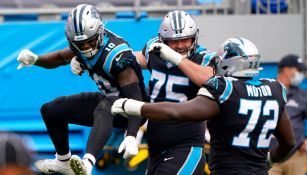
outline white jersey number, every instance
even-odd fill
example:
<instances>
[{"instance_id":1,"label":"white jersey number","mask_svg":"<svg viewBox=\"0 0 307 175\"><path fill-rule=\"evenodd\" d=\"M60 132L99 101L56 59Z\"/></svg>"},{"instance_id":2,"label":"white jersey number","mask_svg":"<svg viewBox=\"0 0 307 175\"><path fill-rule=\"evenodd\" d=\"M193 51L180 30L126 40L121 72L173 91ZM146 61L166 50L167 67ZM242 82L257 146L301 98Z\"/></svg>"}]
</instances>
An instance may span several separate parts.
<instances>
[{"instance_id":1,"label":"white jersey number","mask_svg":"<svg viewBox=\"0 0 307 175\"><path fill-rule=\"evenodd\" d=\"M244 147L248 147L250 143L250 139L249 134L254 130L260 116L262 114L263 117L271 116L275 117L271 120L267 120L264 124L258 139L257 146L259 148L265 148L269 147L270 140L272 137L272 133L267 139L267 135L268 131L276 128L278 118L279 110L279 106L276 100L270 100L266 101L262 109L262 101L256 100L251 100L241 99L240 102L239 114L248 115L248 112L251 111L251 114L247 124L243 131L242 130L238 136L234 136L233 141L233 145L238 146Z\"/></svg>"},{"instance_id":2,"label":"white jersey number","mask_svg":"<svg viewBox=\"0 0 307 175\"><path fill-rule=\"evenodd\" d=\"M178 102L188 101L187 100L188 98L187 97L184 93L174 92L174 85L183 86L188 86L189 84L189 80L187 77L183 77L172 75L168 75L164 73L154 70L152 70L152 75L151 73L150 81L152 81L156 80L157 82L155 83L150 97L152 103L156 99L162 89L161 89L164 85L165 89L165 98L167 99L174 100Z\"/></svg>"}]
</instances>

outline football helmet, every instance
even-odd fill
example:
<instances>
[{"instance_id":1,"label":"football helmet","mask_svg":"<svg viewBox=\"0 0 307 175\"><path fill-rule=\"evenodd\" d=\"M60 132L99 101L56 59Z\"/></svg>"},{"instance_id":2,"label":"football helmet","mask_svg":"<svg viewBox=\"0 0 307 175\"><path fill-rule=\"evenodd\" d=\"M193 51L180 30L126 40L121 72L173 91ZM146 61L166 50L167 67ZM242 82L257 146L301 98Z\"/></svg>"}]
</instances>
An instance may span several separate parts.
<instances>
[{"instance_id":1,"label":"football helmet","mask_svg":"<svg viewBox=\"0 0 307 175\"><path fill-rule=\"evenodd\" d=\"M86 57L89 58L93 57L98 51L101 46L103 45L103 41L104 27L101 16L98 10L94 6L85 4L81 4L74 8L70 13L67 20L66 24L65 33L70 45L71 49L74 51L80 52L82 54ZM87 47L83 46L87 44Z\"/></svg>"},{"instance_id":2,"label":"football helmet","mask_svg":"<svg viewBox=\"0 0 307 175\"><path fill-rule=\"evenodd\" d=\"M226 40L221 46L218 51L218 55L220 56L220 60L217 64L217 74L224 75L224 76L241 77L251 77L256 76L259 74L260 56L257 48L252 42L247 39L241 37L237 37L235 38L231 38Z\"/></svg>"},{"instance_id":3,"label":"football helmet","mask_svg":"<svg viewBox=\"0 0 307 175\"><path fill-rule=\"evenodd\" d=\"M160 26L159 31L159 38L163 43L167 44L168 39L169 40L177 40L189 38L192 38L192 44L191 48L186 48L185 51L187 55L188 56L192 55L193 51L194 52L197 45L199 30L194 20L189 14L184 11L180 11L176 10L176 11L169 12L163 19Z\"/></svg>"}]
</instances>

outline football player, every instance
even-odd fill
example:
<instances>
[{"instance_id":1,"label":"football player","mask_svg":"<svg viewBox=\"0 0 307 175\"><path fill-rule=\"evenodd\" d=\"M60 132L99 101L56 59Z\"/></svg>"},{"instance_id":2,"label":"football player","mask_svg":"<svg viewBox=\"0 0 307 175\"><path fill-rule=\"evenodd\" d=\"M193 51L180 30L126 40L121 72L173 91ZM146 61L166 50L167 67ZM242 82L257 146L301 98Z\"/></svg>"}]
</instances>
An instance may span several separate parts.
<instances>
[{"instance_id":1,"label":"football player","mask_svg":"<svg viewBox=\"0 0 307 175\"><path fill-rule=\"evenodd\" d=\"M294 145L294 136L288 115L285 109L286 96L284 86L277 81L270 79L253 79L259 72L260 56L258 50L254 44L245 38L230 38L224 42L218 52L221 57L221 59L217 65L217 76L213 77L203 84L196 97L189 101L181 103L175 103L165 102L149 104L131 99L120 99L115 102L112 107L112 113L117 114L140 116L145 117L152 121L161 122L180 121L184 122L189 121L201 121L208 120L208 128L211 135L211 146L209 163L211 174L216 175L232 174L249 175L253 174L262 175L267 175L269 167L267 163L276 163L284 160ZM280 145L268 154L269 143L274 134Z\"/></svg>"},{"instance_id":2,"label":"football player","mask_svg":"<svg viewBox=\"0 0 307 175\"><path fill-rule=\"evenodd\" d=\"M37 55L28 50L22 50L17 59L20 62L19 69L25 66L30 66L34 65L46 68L53 68L71 63L74 68L75 73L81 74L83 70L87 71L89 75L96 83L101 92L85 93L74 95L60 97L41 106L41 113L51 139L55 147L56 153L56 159L39 160L35 164L40 171L48 174L57 172L65 174L90 175L97 157L108 139L112 131L112 127L122 128L127 129L127 135L120 146L121 150L125 150L124 158L131 156L136 155L138 151L135 137L141 123L141 118L133 117L128 119L120 115L112 116L111 111L111 105L116 98L125 97L141 100L145 98L145 93L141 69L134 56L131 49L125 40L108 30L104 28L101 16L99 12L93 5L81 4L74 8L70 13L66 23L65 33L70 47L61 50L41 55ZM75 124L92 127L92 129L87 143L86 152L82 160L76 155L71 156L68 140L68 124Z\"/></svg>"},{"instance_id":3,"label":"football player","mask_svg":"<svg viewBox=\"0 0 307 175\"><path fill-rule=\"evenodd\" d=\"M198 41L199 29L193 18L186 11L172 11L165 15L160 25L158 36L149 40L142 51L135 53L138 61L143 68L147 68L150 72L149 90L150 98L150 102L161 102L165 101L172 102L184 102L195 97L201 85L213 75L216 53L198 45ZM205 156L203 153L204 137L205 131L204 123L191 122L173 123L163 123L150 120L148 123L147 130L149 153L149 161L147 165L147 174L157 174L161 175L178 174L203 174L203 169L205 162Z\"/></svg>"}]
</instances>

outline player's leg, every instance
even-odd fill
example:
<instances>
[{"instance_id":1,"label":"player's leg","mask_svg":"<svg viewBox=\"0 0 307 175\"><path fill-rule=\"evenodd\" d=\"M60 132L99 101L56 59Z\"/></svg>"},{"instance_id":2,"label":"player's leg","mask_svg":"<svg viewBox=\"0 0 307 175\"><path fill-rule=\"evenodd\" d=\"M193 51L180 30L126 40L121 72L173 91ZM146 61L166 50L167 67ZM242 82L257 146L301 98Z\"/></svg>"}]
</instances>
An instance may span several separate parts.
<instances>
[{"instance_id":1,"label":"player's leg","mask_svg":"<svg viewBox=\"0 0 307 175\"><path fill-rule=\"evenodd\" d=\"M94 123L87 144L86 153L82 160L77 156L73 155L70 162L72 168L77 175L90 175L92 171L92 167L93 167L102 149L105 145L109 138L112 132L113 127L122 129L126 129L128 121L126 117L119 115L113 116L111 113L111 107L114 101L120 98L116 96L110 96L101 100L97 106L94 113ZM144 124L145 120L141 123Z\"/></svg>"},{"instance_id":2,"label":"player's leg","mask_svg":"<svg viewBox=\"0 0 307 175\"><path fill-rule=\"evenodd\" d=\"M185 175L183 174L203 175L203 168L205 164L205 157L203 153L203 148L201 147L184 147L182 148L178 148L171 150L168 151L163 154L161 154L157 164L159 164L152 173L153 174L165 175L172 174ZM148 167L148 170L150 170L150 167Z\"/></svg>"},{"instance_id":3,"label":"player's leg","mask_svg":"<svg viewBox=\"0 0 307 175\"><path fill-rule=\"evenodd\" d=\"M72 173L68 160L69 160L71 155L69 147L68 138L68 123L89 126L93 126L93 112L95 108L99 102L103 97L101 93L82 93L76 95L60 97L46 104L42 105L41 109L41 113L44 121L47 128L48 133L55 147L56 151L56 159L53 159L37 161L35 164L40 171L47 173L51 173L51 171L63 173L64 172L67 174Z\"/></svg>"},{"instance_id":4,"label":"player's leg","mask_svg":"<svg viewBox=\"0 0 307 175\"><path fill-rule=\"evenodd\" d=\"M109 138L112 132L113 127L122 129L126 129L128 121L126 117L119 115L113 116L111 113L111 107L114 101L120 98L116 96L109 96L101 100L95 109L94 114L94 120L93 127L90 134L87 144L86 153L82 160L77 156L72 156L70 163L72 168L77 175L90 175L92 171L92 167L93 167L102 149L105 145ZM144 124L146 120L143 121L142 124Z\"/></svg>"},{"instance_id":5,"label":"player's leg","mask_svg":"<svg viewBox=\"0 0 307 175\"><path fill-rule=\"evenodd\" d=\"M94 114L94 118L93 127L89 136L87 144L86 153L82 160L77 156L72 156L70 163L72 168L77 175L90 175L93 167L102 149L105 145L109 138L112 132L114 120L119 116L113 116L111 113L111 107L114 101L120 97L111 96L113 97L107 97L101 100L95 109ZM125 123L126 118L123 116L121 120ZM118 127L117 125L114 127Z\"/></svg>"},{"instance_id":6,"label":"player's leg","mask_svg":"<svg viewBox=\"0 0 307 175\"><path fill-rule=\"evenodd\" d=\"M92 169L103 147L104 147L112 132L113 124L113 116L111 113L111 108L112 104L108 97L101 99L101 100L96 107L93 114L94 120L92 129L90 133L89 138L87 142L86 153L83 158L82 160L77 156L73 155L70 162L70 165L77 175L89 175L92 173Z\"/></svg>"}]
</instances>

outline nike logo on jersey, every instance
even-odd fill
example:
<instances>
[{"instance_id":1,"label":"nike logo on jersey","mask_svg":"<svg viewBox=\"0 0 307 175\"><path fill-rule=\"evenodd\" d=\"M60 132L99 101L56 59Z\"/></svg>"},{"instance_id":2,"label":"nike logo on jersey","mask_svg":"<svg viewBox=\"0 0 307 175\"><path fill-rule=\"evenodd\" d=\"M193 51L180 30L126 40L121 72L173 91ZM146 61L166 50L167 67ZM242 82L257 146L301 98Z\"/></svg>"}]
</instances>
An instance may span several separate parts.
<instances>
[{"instance_id":1,"label":"nike logo on jersey","mask_svg":"<svg viewBox=\"0 0 307 175\"><path fill-rule=\"evenodd\" d=\"M119 61L123 53L122 53L117 57L114 59L117 61Z\"/></svg>"},{"instance_id":2,"label":"nike logo on jersey","mask_svg":"<svg viewBox=\"0 0 307 175\"><path fill-rule=\"evenodd\" d=\"M168 157L170 158L164 158L164 161L167 161L173 159L173 157Z\"/></svg>"}]
</instances>

